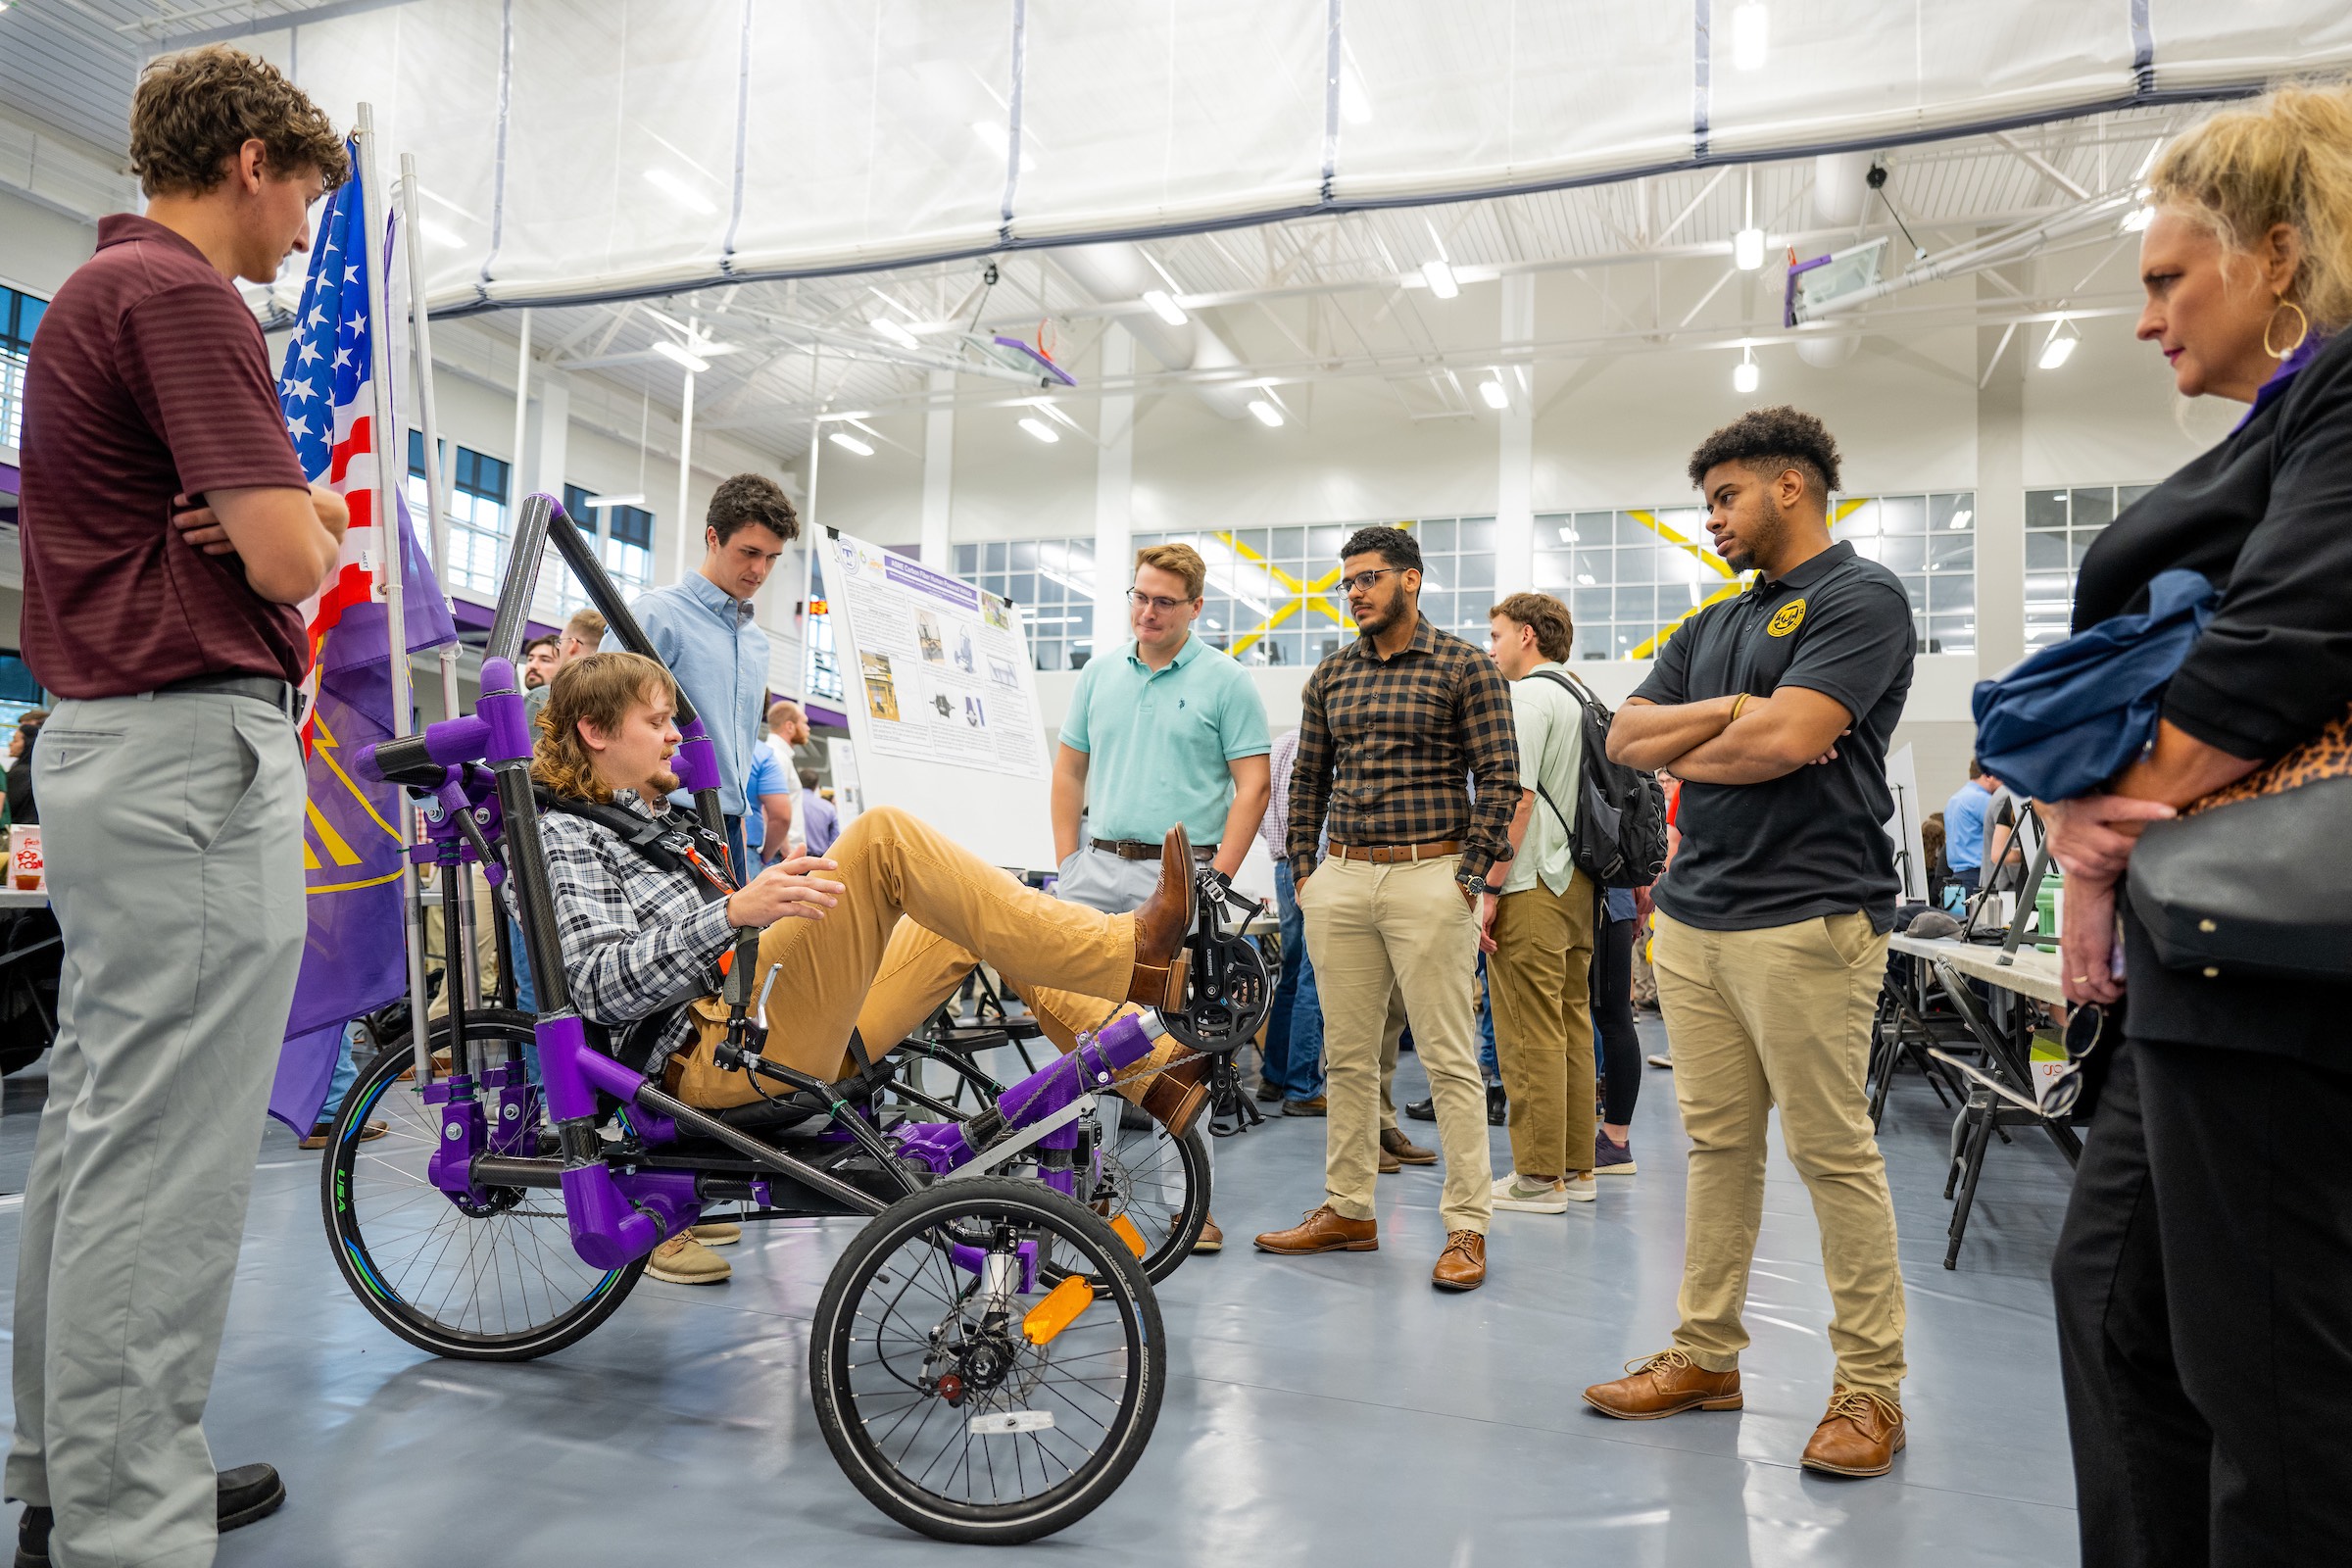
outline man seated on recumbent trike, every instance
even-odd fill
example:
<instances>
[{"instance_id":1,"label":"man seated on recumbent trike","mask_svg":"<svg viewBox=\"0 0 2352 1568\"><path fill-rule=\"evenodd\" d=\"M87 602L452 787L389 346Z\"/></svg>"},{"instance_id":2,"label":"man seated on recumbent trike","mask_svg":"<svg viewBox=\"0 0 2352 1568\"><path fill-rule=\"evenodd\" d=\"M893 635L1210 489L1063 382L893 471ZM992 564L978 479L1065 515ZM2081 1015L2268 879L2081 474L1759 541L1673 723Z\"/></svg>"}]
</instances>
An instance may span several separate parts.
<instances>
[{"instance_id":1,"label":"man seated on recumbent trike","mask_svg":"<svg viewBox=\"0 0 2352 1568\"><path fill-rule=\"evenodd\" d=\"M676 1008L648 1061L665 1065L679 1098L710 1108L760 1098L746 1072L719 1072L689 1002L716 991L718 962L748 928L761 929L753 990L768 995L766 1059L831 1082L866 1066L851 1054L852 1034L876 1057L907 1036L985 959L1019 994L1065 1055L1128 1003L1174 1008L1184 1001L1181 954L1195 914L1190 848L1172 831L1154 897L1133 914L1107 915L1032 891L902 809L886 807L865 810L824 857L786 860L731 891L710 846L686 856L699 824L667 802L678 781L667 765L678 745L673 679L657 661L629 653L595 653L572 662L553 679L536 745L532 775L555 799L540 823L570 996L582 1016L618 1034L636 1020ZM1180 1138L1206 1100L1203 1064L1196 1058L1162 1069L1183 1048L1165 1040L1123 1076L1137 1081L1118 1089ZM648 1272L674 1283L716 1283L729 1267L696 1237L700 1226L657 1247ZM647 855L584 808L617 808L648 828L669 827L667 855Z\"/></svg>"}]
</instances>

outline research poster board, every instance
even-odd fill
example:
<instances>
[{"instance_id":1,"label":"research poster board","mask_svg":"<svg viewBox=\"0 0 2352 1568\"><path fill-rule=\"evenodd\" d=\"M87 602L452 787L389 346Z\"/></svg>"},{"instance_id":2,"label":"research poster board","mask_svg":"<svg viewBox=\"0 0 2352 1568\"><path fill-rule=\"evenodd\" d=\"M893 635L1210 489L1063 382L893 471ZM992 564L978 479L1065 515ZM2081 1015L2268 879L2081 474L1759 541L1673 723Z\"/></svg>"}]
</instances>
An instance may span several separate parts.
<instances>
[{"instance_id":1,"label":"research poster board","mask_svg":"<svg viewBox=\"0 0 2352 1568\"><path fill-rule=\"evenodd\" d=\"M1914 747L1907 744L1886 758L1886 773L1896 811L1884 825L1890 839L1902 884L1899 898L1904 902L1925 902L1928 896L1928 869L1925 857Z\"/></svg>"},{"instance_id":2,"label":"research poster board","mask_svg":"<svg viewBox=\"0 0 2352 1568\"><path fill-rule=\"evenodd\" d=\"M993 863L1022 870L1053 870L1049 756L1032 663L1018 607L906 557L827 528L822 541L824 577L849 711L858 791L862 806L895 805L914 812Z\"/></svg>"}]
</instances>

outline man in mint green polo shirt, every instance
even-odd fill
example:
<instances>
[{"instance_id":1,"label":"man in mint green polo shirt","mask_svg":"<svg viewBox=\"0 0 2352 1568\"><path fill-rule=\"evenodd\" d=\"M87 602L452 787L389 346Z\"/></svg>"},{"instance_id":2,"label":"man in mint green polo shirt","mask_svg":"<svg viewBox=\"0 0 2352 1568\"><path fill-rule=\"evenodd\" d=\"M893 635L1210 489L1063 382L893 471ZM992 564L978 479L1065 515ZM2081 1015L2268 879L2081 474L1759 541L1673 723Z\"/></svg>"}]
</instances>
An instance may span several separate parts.
<instances>
[{"instance_id":1,"label":"man in mint green polo shirt","mask_svg":"<svg viewBox=\"0 0 2352 1568\"><path fill-rule=\"evenodd\" d=\"M1171 543L1139 552L1129 603L1132 644L1092 660L1082 673L1060 734L1051 800L1061 897L1113 914L1134 910L1156 884L1159 842L1170 827L1184 822L1198 855L1230 878L1242 863L1269 802L1269 724L1253 683L1234 659L1203 644L1192 631L1201 609L1206 565L1192 547Z\"/></svg>"},{"instance_id":2,"label":"man in mint green polo shirt","mask_svg":"<svg viewBox=\"0 0 2352 1568\"><path fill-rule=\"evenodd\" d=\"M1156 847L1168 829L1183 821L1197 855L1228 878L1240 867L1270 802L1270 732L1263 706L1250 677L1230 656L1206 646L1191 631L1201 611L1206 564L1190 545L1167 544L1139 551L1128 601L1133 641L1123 650L1099 656L1083 670L1060 733L1050 805L1059 867L1057 896L1114 914L1138 908L1156 883ZM1166 1071L1166 1077L1205 1099L1204 1065L1197 1059ZM1207 1217L1193 1250L1221 1251L1222 1231ZM1147 842L1153 859L1140 858Z\"/></svg>"}]
</instances>

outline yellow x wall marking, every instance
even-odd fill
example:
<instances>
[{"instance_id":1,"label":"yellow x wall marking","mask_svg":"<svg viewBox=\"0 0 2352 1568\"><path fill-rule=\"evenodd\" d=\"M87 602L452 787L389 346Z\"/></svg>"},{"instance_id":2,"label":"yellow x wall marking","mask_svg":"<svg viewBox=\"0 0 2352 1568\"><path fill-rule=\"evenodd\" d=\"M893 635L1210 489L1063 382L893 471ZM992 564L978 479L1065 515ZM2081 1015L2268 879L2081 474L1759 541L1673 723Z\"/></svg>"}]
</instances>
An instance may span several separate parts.
<instances>
[{"instance_id":1,"label":"yellow x wall marking","mask_svg":"<svg viewBox=\"0 0 2352 1568\"><path fill-rule=\"evenodd\" d=\"M1670 527L1661 523L1648 512L1631 511L1626 514L1648 526L1671 544L1688 551L1730 582L1664 626L1652 637L1630 652L1626 659L1652 658L1684 623L1702 610L1742 591L1745 582L1714 552L1702 549ZM1848 498L1838 505L1829 520L1833 529L1873 498Z\"/></svg>"}]
</instances>

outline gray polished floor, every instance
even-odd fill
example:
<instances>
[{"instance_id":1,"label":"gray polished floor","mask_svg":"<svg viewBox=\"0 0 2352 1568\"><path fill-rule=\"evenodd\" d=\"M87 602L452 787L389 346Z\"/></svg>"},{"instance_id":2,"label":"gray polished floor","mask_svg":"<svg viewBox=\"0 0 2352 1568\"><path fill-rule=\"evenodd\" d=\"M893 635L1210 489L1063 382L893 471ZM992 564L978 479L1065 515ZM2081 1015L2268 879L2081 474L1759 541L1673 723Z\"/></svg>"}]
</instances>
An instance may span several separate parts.
<instances>
[{"instance_id":1,"label":"gray polished floor","mask_svg":"<svg viewBox=\"0 0 2352 1568\"><path fill-rule=\"evenodd\" d=\"M1887 1479L1842 1483L1800 1473L1795 1461L1830 1391L1818 1237L1803 1186L1776 1151L1751 1298L1745 1410L1629 1425L1591 1413L1578 1391L1666 1341L1681 1257L1682 1142L1668 1073L1649 1069L1634 1143L1643 1170L1563 1216L1496 1215L1490 1286L1465 1298L1437 1295L1426 1279L1440 1242L1435 1169L1382 1178L1382 1250L1303 1260L1254 1254L1249 1235L1290 1221L1320 1198L1321 1122L1280 1119L1217 1146L1218 1218L1233 1242L1222 1255L1195 1258L1161 1289L1174 1376L1151 1449L1122 1492L1085 1522L1023 1554L1133 1564L1502 1566L1541 1561L1687 1565L2072 1563L2076 1524L2045 1272L2064 1201L2068 1168L2045 1140L1995 1147L1957 1272L1940 1268L1947 1210L1939 1196L1950 1117L1916 1077L1898 1084L1883 1134L1898 1206L1909 1305L1911 1445ZM322 1242L314 1156L273 1126L263 1145L250 1225L208 1427L220 1463L269 1458L284 1471L293 1500L276 1518L223 1539L222 1565L846 1563L864 1568L942 1561L957 1550L909 1536L864 1502L835 1468L810 1416L805 1365L808 1320L848 1221L753 1228L726 1286L697 1290L645 1283L614 1319L579 1347L534 1364L494 1366L432 1360L384 1333L344 1291ZM12 1080L0 1125L0 1168L22 1169L36 1085ZM16 1200L0 1205L0 1280L14 1279ZM1409 1056L1398 1087L1423 1092Z\"/></svg>"}]
</instances>

